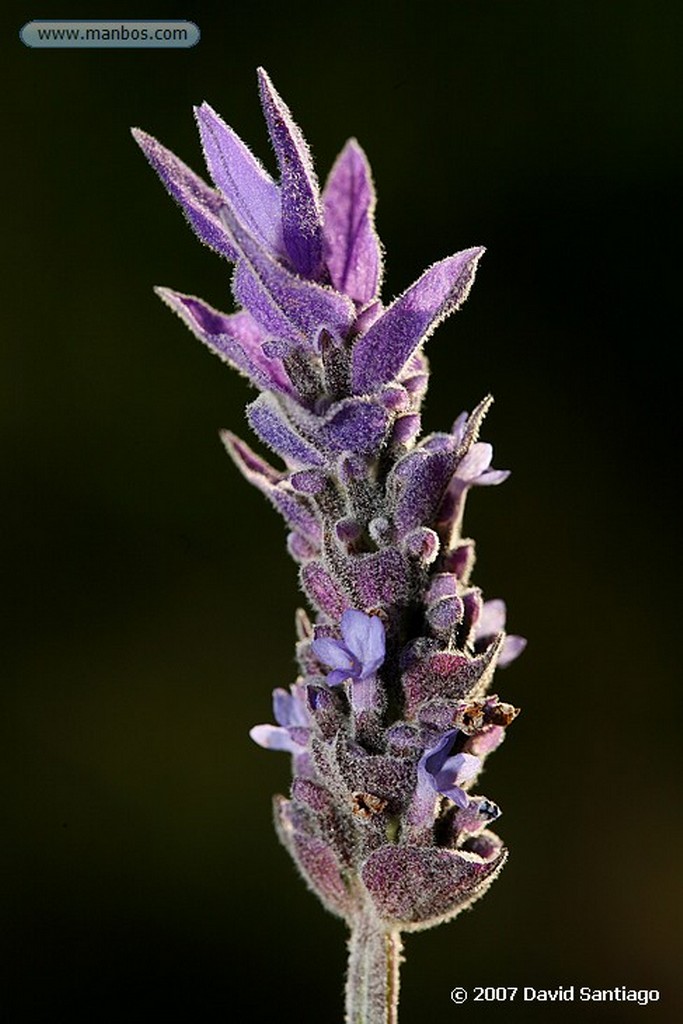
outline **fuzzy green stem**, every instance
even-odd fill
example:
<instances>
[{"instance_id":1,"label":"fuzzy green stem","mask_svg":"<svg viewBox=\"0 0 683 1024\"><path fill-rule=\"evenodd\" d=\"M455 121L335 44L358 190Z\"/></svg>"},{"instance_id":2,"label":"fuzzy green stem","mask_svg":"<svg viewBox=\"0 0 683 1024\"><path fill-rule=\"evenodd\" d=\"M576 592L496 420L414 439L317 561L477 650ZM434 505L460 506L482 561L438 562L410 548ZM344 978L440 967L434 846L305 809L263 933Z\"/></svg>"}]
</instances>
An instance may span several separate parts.
<instances>
[{"instance_id":1,"label":"fuzzy green stem","mask_svg":"<svg viewBox=\"0 0 683 1024\"><path fill-rule=\"evenodd\" d=\"M349 957L346 993L346 1024L398 1024L399 968L402 961L402 943L399 931L388 931L371 913L358 917L353 925L348 945Z\"/></svg>"}]
</instances>

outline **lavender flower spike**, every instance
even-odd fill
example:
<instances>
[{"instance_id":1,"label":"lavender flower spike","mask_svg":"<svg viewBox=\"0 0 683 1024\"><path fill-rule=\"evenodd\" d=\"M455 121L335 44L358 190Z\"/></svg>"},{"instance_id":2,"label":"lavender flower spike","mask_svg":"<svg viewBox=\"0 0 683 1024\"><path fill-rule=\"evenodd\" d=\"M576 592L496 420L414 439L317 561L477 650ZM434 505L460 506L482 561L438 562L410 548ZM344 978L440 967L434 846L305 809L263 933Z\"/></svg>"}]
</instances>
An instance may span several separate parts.
<instances>
[{"instance_id":1,"label":"lavender flower spike","mask_svg":"<svg viewBox=\"0 0 683 1024\"><path fill-rule=\"evenodd\" d=\"M224 314L196 297L165 287L156 291L208 349L243 375L259 393L247 409L248 424L279 461L274 467L228 430L220 435L240 472L281 512L313 620L301 609L296 617L298 676L289 690L273 691L274 724L255 725L250 734L258 746L292 755L292 792L275 800L275 829L311 891L350 928L346 1024L397 1024L401 934L446 922L483 895L508 857L502 842L488 827L501 813L492 800L471 793L487 756L498 748L518 710L488 693L497 666L509 663L523 651L524 639L505 635L506 607L500 599L486 601L471 580L475 543L461 534L468 490L503 482L508 472L491 468L492 448L477 438L490 398L457 419L451 432L420 437L422 402L429 379L424 345L439 323L463 304L484 249L476 246L441 259L385 307L380 294L384 253L374 226L375 192L367 159L355 139L346 143L321 194L309 149L289 110L264 71L258 70L261 102L279 171L277 181L206 102L195 111L212 186L146 133L134 130L135 139L200 238L235 265L232 285L237 309Z\"/></svg>"}]
</instances>

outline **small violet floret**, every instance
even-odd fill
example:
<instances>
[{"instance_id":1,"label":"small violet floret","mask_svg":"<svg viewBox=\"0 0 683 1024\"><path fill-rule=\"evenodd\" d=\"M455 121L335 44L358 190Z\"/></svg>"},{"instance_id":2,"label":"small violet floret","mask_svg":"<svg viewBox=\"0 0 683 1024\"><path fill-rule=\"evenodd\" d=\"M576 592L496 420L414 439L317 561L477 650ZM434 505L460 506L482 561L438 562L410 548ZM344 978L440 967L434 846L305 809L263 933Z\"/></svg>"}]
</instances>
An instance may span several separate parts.
<instances>
[{"instance_id":1,"label":"small violet floret","mask_svg":"<svg viewBox=\"0 0 683 1024\"><path fill-rule=\"evenodd\" d=\"M263 724L254 726L250 731L251 738L259 745L268 749L284 751L297 755L302 752L306 746L311 720L306 701L305 688L300 684L293 684L289 693L281 687L273 691L273 712L277 725Z\"/></svg>"},{"instance_id":2,"label":"small violet floret","mask_svg":"<svg viewBox=\"0 0 683 1024\"><path fill-rule=\"evenodd\" d=\"M362 681L375 674L385 659L385 632L383 622L377 617L355 609L347 609L342 615L340 624L342 640L325 637L321 637L313 641L311 648L317 658L332 669L327 676L327 681L330 686L337 685L348 679Z\"/></svg>"},{"instance_id":3,"label":"small violet floret","mask_svg":"<svg viewBox=\"0 0 683 1024\"><path fill-rule=\"evenodd\" d=\"M506 606L504 601L500 599L494 599L484 602L475 627L475 646L486 646L495 635L505 630L506 618ZM498 667L505 667L518 657L524 650L527 643L526 638L512 634L506 636L498 660Z\"/></svg>"},{"instance_id":4,"label":"small violet floret","mask_svg":"<svg viewBox=\"0 0 683 1024\"><path fill-rule=\"evenodd\" d=\"M422 781L427 783L435 792L450 799L464 810L468 805L468 797L462 785L472 780L481 768L481 758L465 752L451 754L456 740L461 734L457 728L445 733L437 743L426 751L421 758L418 767L418 773Z\"/></svg>"}]
</instances>

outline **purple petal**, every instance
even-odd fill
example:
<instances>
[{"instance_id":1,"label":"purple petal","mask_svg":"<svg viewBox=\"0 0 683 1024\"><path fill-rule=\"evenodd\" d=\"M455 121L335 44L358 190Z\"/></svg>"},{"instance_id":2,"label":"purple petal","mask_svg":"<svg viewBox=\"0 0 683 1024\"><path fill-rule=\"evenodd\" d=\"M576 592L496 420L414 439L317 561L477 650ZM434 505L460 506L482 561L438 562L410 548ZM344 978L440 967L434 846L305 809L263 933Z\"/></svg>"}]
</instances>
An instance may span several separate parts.
<instances>
[{"instance_id":1,"label":"purple petal","mask_svg":"<svg viewBox=\"0 0 683 1024\"><path fill-rule=\"evenodd\" d=\"M451 541L455 538L463 515L465 498L470 487L484 485L496 485L507 479L509 472L489 469L493 452L490 443L474 442L461 460L453 476L438 513L439 523L450 527ZM473 415L467 426L467 433L477 425ZM466 437L463 443L466 447L468 442ZM487 400L478 407L483 408Z\"/></svg>"},{"instance_id":2,"label":"purple petal","mask_svg":"<svg viewBox=\"0 0 683 1024\"><path fill-rule=\"evenodd\" d=\"M359 457L376 453L385 441L389 423L389 413L378 402L364 398L348 398L335 402L322 414L313 413L295 400L283 398L281 404L292 426L305 436L321 451L333 457L346 451L362 463L361 476L365 473L365 460Z\"/></svg>"},{"instance_id":3,"label":"purple petal","mask_svg":"<svg viewBox=\"0 0 683 1024\"><path fill-rule=\"evenodd\" d=\"M403 387L409 392L412 397L415 408L419 408L419 404L426 392L429 378L428 363L424 353L417 350L405 365L399 379Z\"/></svg>"},{"instance_id":4,"label":"purple petal","mask_svg":"<svg viewBox=\"0 0 683 1024\"><path fill-rule=\"evenodd\" d=\"M195 112L208 169L215 183L229 202L242 222L276 255L282 254L282 237L280 213L280 199L278 187L260 163L236 134L207 103L203 103Z\"/></svg>"},{"instance_id":5,"label":"purple petal","mask_svg":"<svg viewBox=\"0 0 683 1024\"><path fill-rule=\"evenodd\" d=\"M415 351L429 336L439 323L465 300L473 281L478 261L483 253L483 248L473 248L459 253L433 265L395 301L356 343L353 352L352 389L357 395L375 391L379 386L396 378Z\"/></svg>"},{"instance_id":6,"label":"purple petal","mask_svg":"<svg viewBox=\"0 0 683 1024\"><path fill-rule=\"evenodd\" d=\"M379 617L368 615L356 609L347 609L344 613L341 620L341 630L344 641L348 649L360 662L362 670L358 678L365 679L376 671L384 661L385 655L385 632L383 623Z\"/></svg>"},{"instance_id":7,"label":"purple petal","mask_svg":"<svg viewBox=\"0 0 683 1024\"><path fill-rule=\"evenodd\" d=\"M336 686L348 679L353 678L353 673L351 669L336 669L327 674L326 681L329 686Z\"/></svg>"},{"instance_id":8,"label":"purple petal","mask_svg":"<svg viewBox=\"0 0 683 1024\"><path fill-rule=\"evenodd\" d=\"M330 792L308 779L295 778L292 783L292 797L299 803L304 804L320 815L328 815L334 813L335 804Z\"/></svg>"},{"instance_id":9,"label":"purple petal","mask_svg":"<svg viewBox=\"0 0 683 1024\"><path fill-rule=\"evenodd\" d=\"M448 789L454 786L459 786L471 780L477 774L481 767L480 758L470 753L461 752L446 759L434 777L438 791L449 796Z\"/></svg>"},{"instance_id":10,"label":"purple petal","mask_svg":"<svg viewBox=\"0 0 683 1024\"><path fill-rule=\"evenodd\" d=\"M184 322L190 329L213 353L250 379L253 383L263 390L275 390L293 396L294 390L280 359L266 357L262 347L265 336L250 314L244 310L231 315L222 314L198 298L173 291L167 288L156 287L156 293Z\"/></svg>"},{"instance_id":11,"label":"purple petal","mask_svg":"<svg viewBox=\"0 0 683 1024\"><path fill-rule=\"evenodd\" d=\"M457 478L465 482L472 482L489 468L493 457L493 451L492 447L489 443L481 442L475 442L461 460L458 465L456 472Z\"/></svg>"},{"instance_id":12,"label":"purple petal","mask_svg":"<svg viewBox=\"0 0 683 1024\"><path fill-rule=\"evenodd\" d=\"M285 689L278 688L273 691L273 711L276 722L281 726L285 727L291 724L292 696Z\"/></svg>"},{"instance_id":13,"label":"purple petal","mask_svg":"<svg viewBox=\"0 0 683 1024\"><path fill-rule=\"evenodd\" d=\"M458 447L464 439L468 420L468 413L464 411L455 419L452 429L452 433Z\"/></svg>"},{"instance_id":14,"label":"purple petal","mask_svg":"<svg viewBox=\"0 0 683 1024\"><path fill-rule=\"evenodd\" d=\"M485 602L482 607L477 621L475 634L476 638L491 636L504 630L506 619L506 606L504 601L500 599L493 599Z\"/></svg>"},{"instance_id":15,"label":"purple petal","mask_svg":"<svg viewBox=\"0 0 683 1024\"><path fill-rule=\"evenodd\" d=\"M306 340L304 333L290 321L286 311L286 302L279 296L277 302L273 297L271 289L259 277L247 261L242 260L236 265L232 283L232 289L237 302L246 308L267 334L273 336L273 342L268 345L267 354L272 357L284 357L295 347Z\"/></svg>"},{"instance_id":16,"label":"purple petal","mask_svg":"<svg viewBox=\"0 0 683 1024\"><path fill-rule=\"evenodd\" d=\"M342 678L347 678L356 668L353 655L340 641L327 637L321 637L312 642L311 649L317 658L324 664L332 669L345 671L346 675Z\"/></svg>"},{"instance_id":17,"label":"purple petal","mask_svg":"<svg viewBox=\"0 0 683 1024\"><path fill-rule=\"evenodd\" d=\"M439 741L433 746L425 751L419 763L418 768L422 768L429 775L433 777L441 768L447 759L454 742L460 731L456 729L446 731Z\"/></svg>"},{"instance_id":18,"label":"purple petal","mask_svg":"<svg viewBox=\"0 0 683 1024\"><path fill-rule=\"evenodd\" d=\"M497 485L507 480L510 475L510 470L490 470L481 474L474 482L479 486L484 486Z\"/></svg>"},{"instance_id":19,"label":"purple petal","mask_svg":"<svg viewBox=\"0 0 683 1024\"><path fill-rule=\"evenodd\" d=\"M299 493L306 495L313 495L320 492L325 486L327 481L327 477L325 473L318 470L303 470L289 475L289 482L294 490Z\"/></svg>"},{"instance_id":20,"label":"purple petal","mask_svg":"<svg viewBox=\"0 0 683 1024\"><path fill-rule=\"evenodd\" d=\"M309 714L306 705L304 687L300 685L294 684L289 693L281 687L273 691L273 709L275 718L280 726L291 727L296 726L309 727L311 723Z\"/></svg>"},{"instance_id":21,"label":"purple petal","mask_svg":"<svg viewBox=\"0 0 683 1024\"><path fill-rule=\"evenodd\" d=\"M437 744L423 752L417 766L417 785L409 809L407 819L414 839L426 829L429 836L432 832L436 800L436 795L439 791L435 781L435 775L447 758L459 729L452 729L443 734Z\"/></svg>"},{"instance_id":22,"label":"purple petal","mask_svg":"<svg viewBox=\"0 0 683 1024\"><path fill-rule=\"evenodd\" d=\"M328 846L320 839L299 834L294 834L292 841L294 859L305 878L327 908L332 912L344 917L349 917L353 909L352 897L346 884L340 863L332 848Z\"/></svg>"},{"instance_id":23,"label":"purple petal","mask_svg":"<svg viewBox=\"0 0 683 1024\"><path fill-rule=\"evenodd\" d=\"M463 809L467 808L469 800L467 795L463 789L454 784L437 787L439 793L451 800L459 807Z\"/></svg>"},{"instance_id":24,"label":"purple petal","mask_svg":"<svg viewBox=\"0 0 683 1024\"><path fill-rule=\"evenodd\" d=\"M368 163L364 153L356 141L352 138L347 143L334 164L323 193L324 215L324 245L325 259L334 287L364 305L371 301L379 290L381 269L381 252L379 240L374 227L375 194Z\"/></svg>"},{"instance_id":25,"label":"purple petal","mask_svg":"<svg viewBox=\"0 0 683 1024\"><path fill-rule=\"evenodd\" d=\"M263 394L247 407L247 418L252 428L262 441L276 452L291 466L321 466L325 464L322 455L295 432L272 394Z\"/></svg>"},{"instance_id":26,"label":"purple petal","mask_svg":"<svg viewBox=\"0 0 683 1024\"><path fill-rule=\"evenodd\" d=\"M464 453L476 442L483 422L494 401L493 396L489 394L481 400L470 415L465 412L461 413L454 423L452 429L452 433L460 450Z\"/></svg>"},{"instance_id":27,"label":"purple petal","mask_svg":"<svg viewBox=\"0 0 683 1024\"><path fill-rule=\"evenodd\" d=\"M322 219L318 185L308 147L300 130L293 120L289 110L273 86L266 72L260 67L258 73L261 102L269 133L275 152L280 172L282 223L284 245L296 271L306 278L318 278L322 266Z\"/></svg>"},{"instance_id":28,"label":"purple petal","mask_svg":"<svg viewBox=\"0 0 683 1024\"><path fill-rule=\"evenodd\" d=\"M474 640L476 637L476 626L479 620L483 604L480 588L473 587L469 589L463 594L464 613L464 632L469 640Z\"/></svg>"},{"instance_id":29,"label":"purple petal","mask_svg":"<svg viewBox=\"0 0 683 1024\"><path fill-rule=\"evenodd\" d=\"M526 638L516 635L509 635L505 639L498 662L499 667L505 667L518 657L527 646L527 642Z\"/></svg>"},{"instance_id":30,"label":"purple petal","mask_svg":"<svg viewBox=\"0 0 683 1024\"><path fill-rule=\"evenodd\" d=\"M250 731L249 735L258 745L267 749L283 751L291 753L296 753L300 751L301 747L293 741L287 729L281 727L267 724L261 724L253 727Z\"/></svg>"},{"instance_id":31,"label":"purple petal","mask_svg":"<svg viewBox=\"0 0 683 1024\"><path fill-rule=\"evenodd\" d=\"M148 134L138 129L132 129L133 136L171 196L178 202L195 232L202 241L220 254L231 260L236 259L236 251L218 214L226 203L218 192L212 189L169 150Z\"/></svg>"},{"instance_id":32,"label":"purple petal","mask_svg":"<svg viewBox=\"0 0 683 1024\"><path fill-rule=\"evenodd\" d=\"M280 265L245 228L227 205L220 214L233 243L242 258L237 268L233 285L236 299L247 308L266 331L276 337L299 343L308 340L314 347L321 331L326 330L335 338L341 339L346 335L353 321L355 311L351 301L328 288L297 277Z\"/></svg>"}]
</instances>

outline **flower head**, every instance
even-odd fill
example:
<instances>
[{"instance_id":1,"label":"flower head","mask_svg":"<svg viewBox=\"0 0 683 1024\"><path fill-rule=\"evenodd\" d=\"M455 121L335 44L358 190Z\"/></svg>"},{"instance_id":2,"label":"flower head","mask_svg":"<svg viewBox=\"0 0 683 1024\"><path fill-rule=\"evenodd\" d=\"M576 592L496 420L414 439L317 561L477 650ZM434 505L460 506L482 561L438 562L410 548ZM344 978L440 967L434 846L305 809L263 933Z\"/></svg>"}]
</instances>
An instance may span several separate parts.
<instances>
[{"instance_id":1,"label":"flower head","mask_svg":"<svg viewBox=\"0 0 683 1024\"><path fill-rule=\"evenodd\" d=\"M298 620L299 679L290 689L273 691L274 724L257 724L250 733L259 746L291 753L294 777L290 797L276 800L277 831L304 877L326 906L355 926L370 917L382 931L381 950L391 931L428 927L451 917L480 896L501 869L507 853L487 826L500 812L487 798L466 795L486 756L499 745L517 710L486 695L496 667L521 652L521 638L504 636L505 606L500 600L486 602L470 582L475 542L459 533L469 489L501 483L509 474L492 468L492 447L477 437L491 398L457 419L452 431L421 437L421 407L430 374L424 348L436 327L465 301L484 249L470 247L435 262L391 302L381 300L383 252L374 224L375 192L367 159L355 139L346 142L321 191L305 138L266 73L259 69L260 100L279 170L275 179L207 103L195 110L211 185L145 132L134 132L141 148L200 239L234 264L232 287L237 309L226 314L187 293L159 287L158 294L210 351L244 375L259 393L247 407L247 423L277 461L274 466L228 430L220 435L236 467L275 507L286 523L288 550L299 565L300 584L315 613L313 622L301 611ZM350 1005L347 1019L389 1019L381 1012Z\"/></svg>"}]
</instances>

